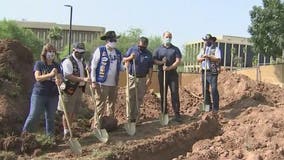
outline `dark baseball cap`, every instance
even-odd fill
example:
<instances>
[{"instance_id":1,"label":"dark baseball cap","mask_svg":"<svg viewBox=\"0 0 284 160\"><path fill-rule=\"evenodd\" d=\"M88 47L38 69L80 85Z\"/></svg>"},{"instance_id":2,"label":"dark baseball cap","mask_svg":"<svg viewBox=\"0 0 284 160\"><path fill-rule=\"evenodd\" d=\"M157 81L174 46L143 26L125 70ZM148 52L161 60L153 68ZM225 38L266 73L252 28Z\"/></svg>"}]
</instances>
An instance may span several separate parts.
<instances>
[{"instance_id":1,"label":"dark baseball cap","mask_svg":"<svg viewBox=\"0 0 284 160\"><path fill-rule=\"evenodd\" d=\"M78 52L81 53L85 52L85 47L84 43L80 43L78 42L73 44L73 49Z\"/></svg>"}]
</instances>

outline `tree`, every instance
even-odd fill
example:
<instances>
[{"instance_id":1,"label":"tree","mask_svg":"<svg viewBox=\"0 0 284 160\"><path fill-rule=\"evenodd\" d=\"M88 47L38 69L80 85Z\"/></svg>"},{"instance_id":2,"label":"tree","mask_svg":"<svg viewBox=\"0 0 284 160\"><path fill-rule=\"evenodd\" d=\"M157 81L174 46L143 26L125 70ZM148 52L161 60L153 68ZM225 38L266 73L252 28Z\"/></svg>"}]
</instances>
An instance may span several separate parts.
<instances>
[{"instance_id":1,"label":"tree","mask_svg":"<svg viewBox=\"0 0 284 160\"><path fill-rule=\"evenodd\" d=\"M137 28L131 28L125 32L118 34L121 36L118 40L117 50L118 49L120 50L122 54L125 54L130 47L136 44L137 44L139 38L142 34L143 33L141 29ZM106 43L99 38L101 37L96 37L93 41L89 43L85 43L86 49L85 57L87 61L89 61L96 48L100 46L105 44ZM149 42L148 49L153 52L162 42L161 38L157 36L150 36L149 38L148 36ZM60 53L60 60L68 55L68 46L65 46L63 51L61 55Z\"/></svg>"},{"instance_id":2,"label":"tree","mask_svg":"<svg viewBox=\"0 0 284 160\"><path fill-rule=\"evenodd\" d=\"M280 0L263 0L263 7L259 6L254 6L252 10L250 11L251 21L251 25L250 25L248 30L251 35L252 35L251 40L254 44L254 50L258 53L262 53L265 55L272 55L277 56L281 55L282 50L284 50L284 2Z\"/></svg>"},{"instance_id":3,"label":"tree","mask_svg":"<svg viewBox=\"0 0 284 160\"><path fill-rule=\"evenodd\" d=\"M63 31L62 28L57 26L53 26L49 31L48 36L48 38L51 44L52 44L58 49L59 49L58 42L60 40L63 38L62 33L63 35Z\"/></svg>"},{"instance_id":4,"label":"tree","mask_svg":"<svg viewBox=\"0 0 284 160\"><path fill-rule=\"evenodd\" d=\"M36 60L40 58L43 42L39 39L36 36L30 29L25 29L17 25L16 22L12 21L8 21L4 19L3 21L0 21L0 39L14 39L19 41L24 45L29 48L30 48L33 54L34 59Z\"/></svg>"}]
</instances>

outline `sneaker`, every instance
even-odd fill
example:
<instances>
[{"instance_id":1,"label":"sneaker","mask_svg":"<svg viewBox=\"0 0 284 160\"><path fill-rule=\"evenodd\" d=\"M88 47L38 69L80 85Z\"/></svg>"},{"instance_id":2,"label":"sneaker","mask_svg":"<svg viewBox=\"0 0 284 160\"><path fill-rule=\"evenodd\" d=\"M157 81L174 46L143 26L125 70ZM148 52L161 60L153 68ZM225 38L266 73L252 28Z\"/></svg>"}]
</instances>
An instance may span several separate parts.
<instances>
[{"instance_id":1,"label":"sneaker","mask_svg":"<svg viewBox=\"0 0 284 160\"><path fill-rule=\"evenodd\" d=\"M180 115L176 115L174 119L174 121L181 123L182 121L182 119Z\"/></svg>"}]
</instances>

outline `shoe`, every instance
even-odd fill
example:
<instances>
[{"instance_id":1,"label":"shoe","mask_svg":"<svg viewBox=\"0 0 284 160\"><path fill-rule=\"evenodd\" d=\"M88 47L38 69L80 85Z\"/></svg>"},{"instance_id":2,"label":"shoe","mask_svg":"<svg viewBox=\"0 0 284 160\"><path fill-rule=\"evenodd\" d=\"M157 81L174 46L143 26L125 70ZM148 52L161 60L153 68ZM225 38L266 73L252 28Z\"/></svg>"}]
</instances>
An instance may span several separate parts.
<instances>
[{"instance_id":1,"label":"shoe","mask_svg":"<svg viewBox=\"0 0 284 160\"><path fill-rule=\"evenodd\" d=\"M181 123L182 121L182 119L180 115L176 115L174 119L174 121Z\"/></svg>"}]
</instances>

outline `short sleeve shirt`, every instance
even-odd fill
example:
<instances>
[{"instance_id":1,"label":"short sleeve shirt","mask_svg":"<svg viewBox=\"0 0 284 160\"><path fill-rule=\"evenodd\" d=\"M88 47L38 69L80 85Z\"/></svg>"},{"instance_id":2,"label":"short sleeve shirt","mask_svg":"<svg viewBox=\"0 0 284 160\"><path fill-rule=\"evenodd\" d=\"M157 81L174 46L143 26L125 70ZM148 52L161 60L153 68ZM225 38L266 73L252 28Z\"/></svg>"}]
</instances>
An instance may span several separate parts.
<instances>
[{"instance_id":1,"label":"short sleeve shirt","mask_svg":"<svg viewBox=\"0 0 284 160\"><path fill-rule=\"evenodd\" d=\"M144 51L139 50L138 46L137 45L128 49L128 50L125 56L128 57L132 54L134 53L135 55L135 64L136 74L142 76L146 76L148 74L149 70L149 69L153 68L153 59L152 54L149 50L145 49ZM129 74L133 75L134 73L134 66L132 61L129 66Z\"/></svg>"},{"instance_id":2,"label":"short sleeve shirt","mask_svg":"<svg viewBox=\"0 0 284 160\"><path fill-rule=\"evenodd\" d=\"M36 81L34 84L33 90L33 94L45 96L56 96L58 95L58 91L57 87L55 83L55 78L51 78L49 79L44 81L38 82L40 81ZM36 61L33 71L35 72L38 71L42 74L41 75L47 74L51 72L53 68L56 68L58 71L58 73L62 73L60 71L60 66L58 63L54 62L50 65L45 64L43 61Z\"/></svg>"},{"instance_id":3,"label":"short sleeve shirt","mask_svg":"<svg viewBox=\"0 0 284 160\"><path fill-rule=\"evenodd\" d=\"M169 46L171 47L166 47L163 45L162 45L154 51L153 59L155 60L159 60L160 62L165 56L167 59L166 66L169 66L173 64L176 60L176 58L182 58L181 52L180 52L179 48L173 45ZM158 68L159 71L162 71L162 66L164 65L159 65Z\"/></svg>"}]
</instances>

